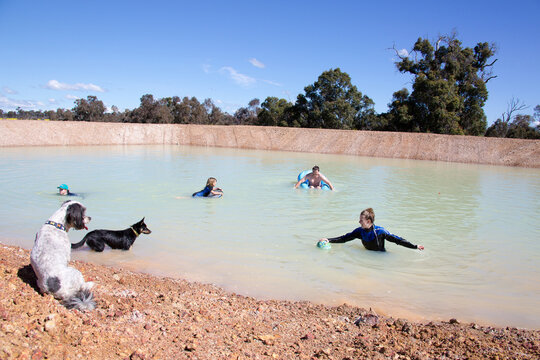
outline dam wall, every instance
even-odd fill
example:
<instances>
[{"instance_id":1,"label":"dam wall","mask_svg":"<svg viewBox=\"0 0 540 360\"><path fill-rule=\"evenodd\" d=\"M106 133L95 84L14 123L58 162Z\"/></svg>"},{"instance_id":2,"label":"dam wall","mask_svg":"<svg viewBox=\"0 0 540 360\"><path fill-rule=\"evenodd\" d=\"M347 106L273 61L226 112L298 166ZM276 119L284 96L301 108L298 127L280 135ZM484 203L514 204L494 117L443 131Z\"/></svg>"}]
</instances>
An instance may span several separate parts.
<instances>
[{"instance_id":1,"label":"dam wall","mask_svg":"<svg viewBox=\"0 0 540 360\"><path fill-rule=\"evenodd\" d=\"M168 144L304 152L424 160L512 166L540 168L540 140L533 140L444 135L434 134L322 129L246 126L196 125L172 124L147 124L59 121L23 120L0 120L0 147L15 146L52 146Z\"/></svg>"}]
</instances>

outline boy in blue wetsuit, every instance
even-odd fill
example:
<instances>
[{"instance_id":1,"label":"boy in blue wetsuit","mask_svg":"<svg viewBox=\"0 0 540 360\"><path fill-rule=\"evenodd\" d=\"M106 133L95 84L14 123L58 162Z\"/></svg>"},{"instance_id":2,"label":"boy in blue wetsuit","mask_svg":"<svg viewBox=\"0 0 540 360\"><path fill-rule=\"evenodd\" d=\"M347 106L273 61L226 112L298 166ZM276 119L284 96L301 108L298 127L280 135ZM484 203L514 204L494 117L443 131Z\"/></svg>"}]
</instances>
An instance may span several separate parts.
<instances>
[{"instance_id":1,"label":"boy in blue wetsuit","mask_svg":"<svg viewBox=\"0 0 540 360\"><path fill-rule=\"evenodd\" d=\"M323 238L318 241L323 243L323 244L328 242L333 243L344 243L356 239L361 239L364 246L367 250L381 251L385 251L385 240L389 241L408 248L422 250L425 248L421 245L415 245L400 237L392 234L382 227L374 225L375 214L373 208L369 208L361 211L359 223L362 225L351 232L341 236L332 238Z\"/></svg>"}]
</instances>

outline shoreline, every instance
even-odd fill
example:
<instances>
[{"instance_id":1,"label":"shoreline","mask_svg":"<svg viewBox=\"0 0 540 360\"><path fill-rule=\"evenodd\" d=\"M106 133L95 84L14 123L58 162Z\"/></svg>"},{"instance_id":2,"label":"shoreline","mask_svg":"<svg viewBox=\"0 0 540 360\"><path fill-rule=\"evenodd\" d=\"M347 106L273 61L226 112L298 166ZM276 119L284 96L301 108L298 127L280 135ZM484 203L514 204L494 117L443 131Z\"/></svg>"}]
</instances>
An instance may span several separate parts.
<instances>
[{"instance_id":1,"label":"shoreline","mask_svg":"<svg viewBox=\"0 0 540 360\"><path fill-rule=\"evenodd\" d=\"M317 305L332 307L344 304L348 306L363 308L369 308L379 315L390 318L402 318L415 323L440 322L453 318L465 323L474 323L480 326L498 328L510 327L527 330L540 330L536 325L529 325L518 322L497 320L484 316L472 316L455 311L442 311L439 307L438 311L432 311L428 313L423 313L420 308L413 309L402 307L398 304L374 301L358 301L337 295L324 297L316 296L292 296L284 291L279 294L270 294L266 291L260 291L261 288L255 289L248 287L240 288L233 283L225 283L207 278L203 279L199 276L192 276L187 273L179 274L175 272L159 270L150 262L142 263L144 268L134 263L120 263L102 262L90 259L84 256L77 256L82 253L72 252L71 262L86 263L115 270L124 271L143 274L153 278L162 279L182 280L192 283L217 287L227 293L245 297L254 298L263 301L305 302ZM20 248L26 251L31 251L31 246L22 245L9 239L0 237L0 246Z\"/></svg>"},{"instance_id":2,"label":"shoreline","mask_svg":"<svg viewBox=\"0 0 540 360\"><path fill-rule=\"evenodd\" d=\"M426 133L408 133L325 129L224 125L146 124L62 121L18 120L0 120L0 147L31 146L115 145L142 145L154 144L183 145L300 152L422 160L536 168L540 168L540 140L532 140L432 134Z\"/></svg>"},{"instance_id":3,"label":"shoreline","mask_svg":"<svg viewBox=\"0 0 540 360\"><path fill-rule=\"evenodd\" d=\"M151 275L72 260L71 265L80 270L87 281L95 281L94 294L97 306L94 311L84 313L68 310L50 295L40 295L36 289L35 276L30 266L29 250L0 243L0 270L2 285L0 300L0 358L44 358L127 359L180 358L207 359L246 359L250 358L287 359L351 359L355 358L396 359L468 358L473 359L537 359L540 355L540 330L495 327L461 323L456 319L440 322L421 323L377 314L370 310L344 304L339 306L319 305L305 301L261 300L228 292L216 286Z\"/></svg>"}]
</instances>

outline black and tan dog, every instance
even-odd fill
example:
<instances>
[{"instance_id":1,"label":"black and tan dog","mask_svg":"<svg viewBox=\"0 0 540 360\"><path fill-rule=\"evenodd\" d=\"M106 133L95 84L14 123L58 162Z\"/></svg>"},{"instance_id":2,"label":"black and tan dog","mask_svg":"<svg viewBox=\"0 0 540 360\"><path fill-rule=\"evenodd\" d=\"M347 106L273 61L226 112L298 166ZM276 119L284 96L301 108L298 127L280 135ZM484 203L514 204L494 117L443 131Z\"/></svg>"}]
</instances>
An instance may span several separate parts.
<instances>
[{"instance_id":1,"label":"black and tan dog","mask_svg":"<svg viewBox=\"0 0 540 360\"><path fill-rule=\"evenodd\" d=\"M72 250L83 246L85 242L90 248L98 252L102 252L104 249L106 244L112 248L115 249L129 250L132 245L140 234L150 234L152 230L149 230L144 222L145 218L132 225L130 228L123 230L106 230L100 229L91 231L79 242L71 245Z\"/></svg>"}]
</instances>

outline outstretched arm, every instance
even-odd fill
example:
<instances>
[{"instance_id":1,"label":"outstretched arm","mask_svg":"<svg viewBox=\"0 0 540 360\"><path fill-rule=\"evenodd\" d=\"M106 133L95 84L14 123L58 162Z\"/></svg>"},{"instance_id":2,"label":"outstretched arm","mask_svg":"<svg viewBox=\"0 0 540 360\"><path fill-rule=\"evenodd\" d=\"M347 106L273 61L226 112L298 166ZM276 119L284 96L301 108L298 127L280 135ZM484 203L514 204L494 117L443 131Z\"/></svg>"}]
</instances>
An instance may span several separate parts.
<instances>
[{"instance_id":1,"label":"outstretched arm","mask_svg":"<svg viewBox=\"0 0 540 360\"><path fill-rule=\"evenodd\" d=\"M356 231L359 229L356 229L351 232L341 236L330 238L324 238L320 240L326 240L331 243L343 243L356 239L361 239L361 235Z\"/></svg>"},{"instance_id":2,"label":"outstretched arm","mask_svg":"<svg viewBox=\"0 0 540 360\"><path fill-rule=\"evenodd\" d=\"M346 238L346 235L344 235L340 237L330 238L322 238L318 240L318 244L319 242L326 243L342 243L353 240L354 238L355 237L348 239L350 238Z\"/></svg>"},{"instance_id":3,"label":"outstretched arm","mask_svg":"<svg viewBox=\"0 0 540 360\"><path fill-rule=\"evenodd\" d=\"M385 238L386 240L397 244L408 248L415 249L424 250L424 247L421 245L417 245L413 244L406 240L398 236L394 235L390 233L385 233Z\"/></svg>"},{"instance_id":4,"label":"outstretched arm","mask_svg":"<svg viewBox=\"0 0 540 360\"><path fill-rule=\"evenodd\" d=\"M297 182L294 187L294 188L298 188L298 187L301 183L305 182L306 178L306 176L305 176Z\"/></svg>"},{"instance_id":5,"label":"outstretched arm","mask_svg":"<svg viewBox=\"0 0 540 360\"><path fill-rule=\"evenodd\" d=\"M334 188L331 182L323 175L321 175L322 180L329 185L329 186L331 190L334 190Z\"/></svg>"}]
</instances>

